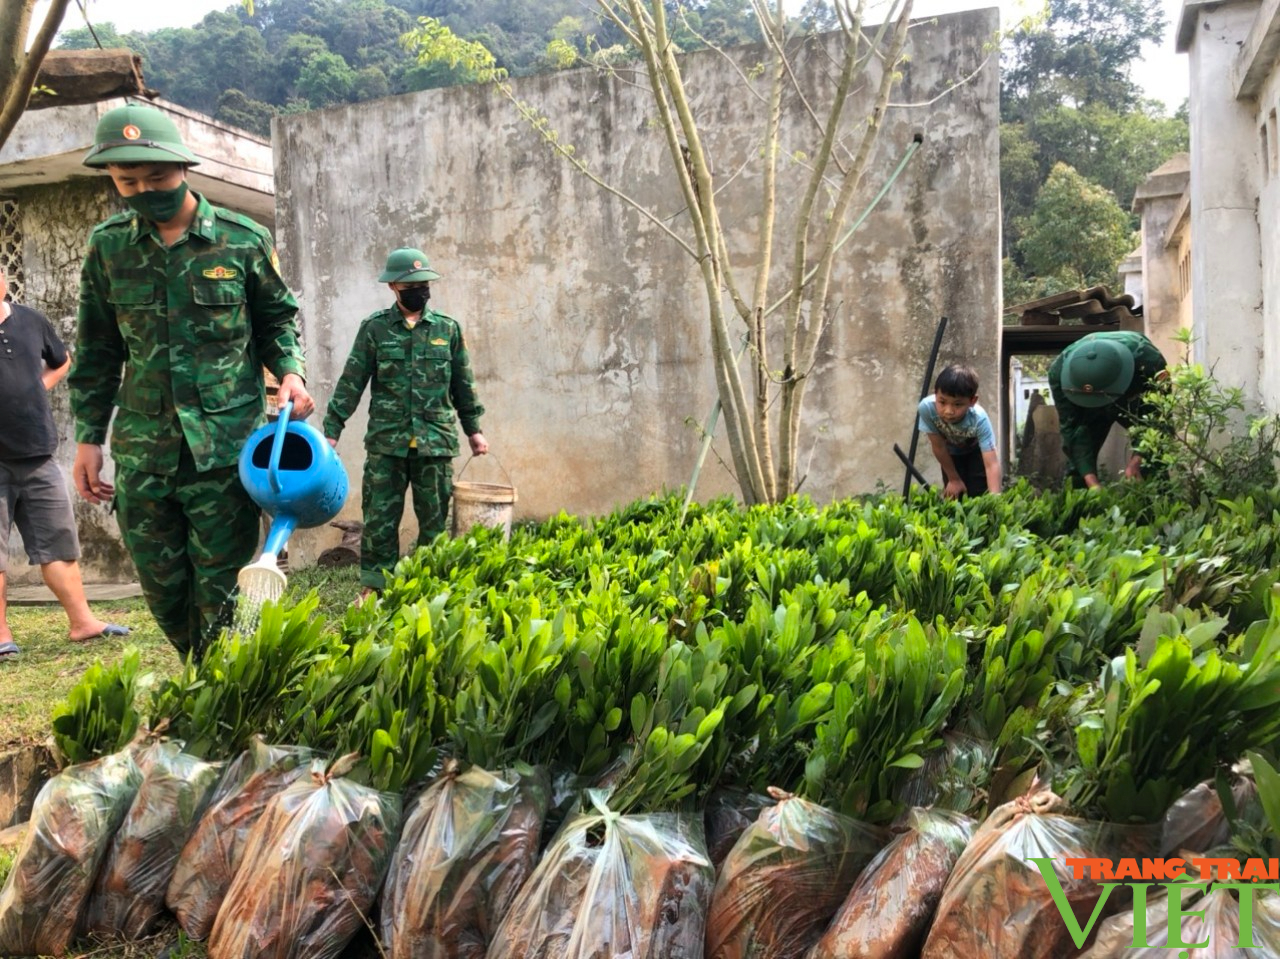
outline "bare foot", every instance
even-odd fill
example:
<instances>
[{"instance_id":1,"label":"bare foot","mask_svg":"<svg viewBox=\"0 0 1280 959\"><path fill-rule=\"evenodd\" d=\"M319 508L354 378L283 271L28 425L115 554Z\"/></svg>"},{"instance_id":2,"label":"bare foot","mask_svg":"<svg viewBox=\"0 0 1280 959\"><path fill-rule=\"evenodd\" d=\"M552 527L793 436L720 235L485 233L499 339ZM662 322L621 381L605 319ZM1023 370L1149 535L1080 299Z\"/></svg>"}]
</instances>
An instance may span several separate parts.
<instances>
[{"instance_id":1,"label":"bare foot","mask_svg":"<svg viewBox=\"0 0 1280 959\"><path fill-rule=\"evenodd\" d=\"M90 626L73 630L69 637L70 642L79 644L90 642L97 639L109 639L122 638L129 635L129 628L103 621L96 620Z\"/></svg>"}]
</instances>

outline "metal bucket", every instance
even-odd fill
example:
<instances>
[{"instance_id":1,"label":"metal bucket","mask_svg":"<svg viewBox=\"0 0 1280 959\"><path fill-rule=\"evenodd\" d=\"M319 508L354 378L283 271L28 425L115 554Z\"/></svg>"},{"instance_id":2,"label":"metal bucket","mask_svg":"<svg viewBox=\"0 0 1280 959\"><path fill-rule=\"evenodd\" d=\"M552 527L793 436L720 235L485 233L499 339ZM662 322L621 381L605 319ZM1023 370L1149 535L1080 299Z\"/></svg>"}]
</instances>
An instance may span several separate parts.
<instances>
[{"instance_id":1,"label":"metal bucket","mask_svg":"<svg viewBox=\"0 0 1280 959\"><path fill-rule=\"evenodd\" d=\"M453 486L451 532L452 537L464 536L475 526L502 528L504 540L510 538L514 506L517 500L517 492L514 486L490 483L455 480ZM469 458L463 469L471 462Z\"/></svg>"}]
</instances>

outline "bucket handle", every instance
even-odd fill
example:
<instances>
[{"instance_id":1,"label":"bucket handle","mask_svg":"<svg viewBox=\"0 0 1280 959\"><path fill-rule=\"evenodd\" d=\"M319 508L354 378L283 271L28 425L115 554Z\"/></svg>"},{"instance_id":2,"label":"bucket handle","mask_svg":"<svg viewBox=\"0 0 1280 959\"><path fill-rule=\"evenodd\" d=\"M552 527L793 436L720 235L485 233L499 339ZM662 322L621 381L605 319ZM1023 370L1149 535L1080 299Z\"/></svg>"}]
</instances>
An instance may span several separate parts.
<instances>
[{"instance_id":1,"label":"bucket handle","mask_svg":"<svg viewBox=\"0 0 1280 959\"><path fill-rule=\"evenodd\" d=\"M292 400L285 402L278 412L278 418L268 468L268 477L271 489L277 494L282 492L282 483L279 476L279 463L293 405Z\"/></svg>"},{"instance_id":2,"label":"bucket handle","mask_svg":"<svg viewBox=\"0 0 1280 959\"><path fill-rule=\"evenodd\" d=\"M491 452L485 455L492 457L502 471L508 482L508 485L514 488L514 484L509 473L495 454ZM460 480L463 472L465 472L466 468L475 457L473 454L467 460L455 478L455 480Z\"/></svg>"}]
</instances>

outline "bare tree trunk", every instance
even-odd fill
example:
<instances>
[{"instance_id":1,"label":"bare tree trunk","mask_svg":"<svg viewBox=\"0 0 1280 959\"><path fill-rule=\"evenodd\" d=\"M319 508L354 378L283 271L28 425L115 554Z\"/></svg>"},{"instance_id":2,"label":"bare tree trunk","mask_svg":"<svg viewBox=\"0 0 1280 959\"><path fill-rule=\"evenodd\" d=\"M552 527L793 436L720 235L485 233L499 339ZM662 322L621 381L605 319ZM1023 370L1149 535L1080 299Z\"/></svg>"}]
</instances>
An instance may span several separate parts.
<instances>
[{"instance_id":1,"label":"bare tree trunk","mask_svg":"<svg viewBox=\"0 0 1280 959\"><path fill-rule=\"evenodd\" d=\"M0 0L0 147L6 142L27 106L41 63L48 51L66 12L69 0L51 0L43 21L28 50L27 42L36 0Z\"/></svg>"},{"instance_id":2,"label":"bare tree trunk","mask_svg":"<svg viewBox=\"0 0 1280 959\"><path fill-rule=\"evenodd\" d=\"M904 0L896 18L887 18L886 25L893 24L893 37L881 67L882 72L875 100L851 167L845 174L830 218L827 223L818 258L817 272L808 290L808 331L797 345L796 360L799 365L795 376L784 389L781 417L791 456L789 464L791 477L795 477L801 412L809 375L817 359L817 353L831 310L829 299L836 251L847 215L876 143L906 41L913 0ZM879 49L879 41L872 48Z\"/></svg>"}]
</instances>

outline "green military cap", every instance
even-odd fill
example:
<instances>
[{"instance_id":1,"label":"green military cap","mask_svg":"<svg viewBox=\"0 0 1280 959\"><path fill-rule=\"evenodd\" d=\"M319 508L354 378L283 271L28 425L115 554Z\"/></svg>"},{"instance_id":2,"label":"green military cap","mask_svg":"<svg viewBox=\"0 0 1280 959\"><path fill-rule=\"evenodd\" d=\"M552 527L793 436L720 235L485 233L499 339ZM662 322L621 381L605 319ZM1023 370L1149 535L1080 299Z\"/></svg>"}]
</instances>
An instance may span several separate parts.
<instances>
[{"instance_id":1,"label":"green military cap","mask_svg":"<svg viewBox=\"0 0 1280 959\"><path fill-rule=\"evenodd\" d=\"M431 269L427 256L420 250L412 248L398 248L389 253L383 272L378 278L379 282L421 282L439 279L440 275Z\"/></svg>"},{"instance_id":2,"label":"green military cap","mask_svg":"<svg viewBox=\"0 0 1280 959\"><path fill-rule=\"evenodd\" d=\"M114 164L170 162L196 166L199 161L185 145L172 119L160 109L139 104L129 103L109 111L100 118L95 134L94 144L83 160L84 165L99 168Z\"/></svg>"},{"instance_id":3,"label":"green military cap","mask_svg":"<svg viewBox=\"0 0 1280 959\"><path fill-rule=\"evenodd\" d=\"M1134 356L1128 348L1102 334L1091 334L1069 347L1064 355L1061 373L1061 385L1073 404L1084 407L1101 407L1121 398L1132 383L1135 366Z\"/></svg>"}]
</instances>

